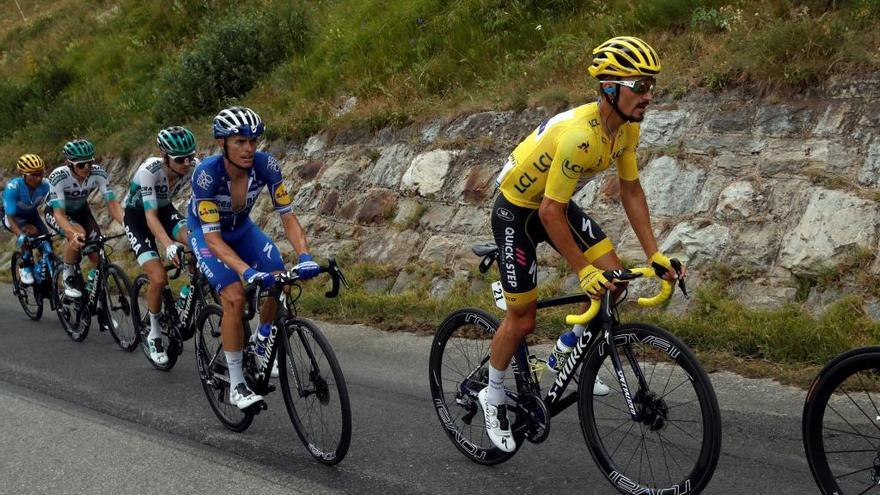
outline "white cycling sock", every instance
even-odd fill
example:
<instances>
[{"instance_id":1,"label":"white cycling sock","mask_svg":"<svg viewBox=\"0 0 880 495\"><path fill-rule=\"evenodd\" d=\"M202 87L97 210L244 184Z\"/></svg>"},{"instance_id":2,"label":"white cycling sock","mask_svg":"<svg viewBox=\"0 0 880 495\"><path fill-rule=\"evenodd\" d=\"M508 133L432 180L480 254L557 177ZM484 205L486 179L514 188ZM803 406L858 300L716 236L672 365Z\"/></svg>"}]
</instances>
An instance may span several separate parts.
<instances>
[{"instance_id":1,"label":"white cycling sock","mask_svg":"<svg viewBox=\"0 0 880 495\"><path fill-rule=\"evenodd\" d=\"M64 263L63 266L63 277L66 279L74 275L75 273L75 265L66 263Z\"/></svg>"},{"instance_id":2,"label":"white cycling sock","mask_svg":"<svg viewBox=\"0 0 880 495\"><path fill-rule=\"evenodd\" d=\"M489 362L489 383L488 385L489 391L487 395L487 402L494 405L499 405L506 402L506 395L504 391L504 382L506 370L497 370Z\"/></svg>"},{"instance_id":3,"label":"white cycling sock","mask_svg":"<svg viewBox=\"0 0 880 495\"><path fill-rule=\"evenodd\" d=\"M572 331L574 333L578 336L578 338L582 337L584 335L586 328L586 326L579 324L577 324L573 326Z\"/></svg>"},{"instance_id":4,"label":"white cycling sock","mask_svg":"<svg viewBox=\"0 0 880 495\"><path fill-rule=\"evenodd\" d=\"M159 314L155 314L151 312L149 312L151 330L147 338L151 340L161 337L161 328L159 320Z\"/></svg>"},{"instance_id":5,"label":"white cycling sock","mask_svg":"<svg viewBox=\"0 0 880 495\"><path fill-rule=\"evenodd\" d=\"M242 368L243 352L239 351L232 352L224 351L227 363L229 373L230 385L230 393L238 384L246 382L245 381Z\"/></svg>"}]
</instances>

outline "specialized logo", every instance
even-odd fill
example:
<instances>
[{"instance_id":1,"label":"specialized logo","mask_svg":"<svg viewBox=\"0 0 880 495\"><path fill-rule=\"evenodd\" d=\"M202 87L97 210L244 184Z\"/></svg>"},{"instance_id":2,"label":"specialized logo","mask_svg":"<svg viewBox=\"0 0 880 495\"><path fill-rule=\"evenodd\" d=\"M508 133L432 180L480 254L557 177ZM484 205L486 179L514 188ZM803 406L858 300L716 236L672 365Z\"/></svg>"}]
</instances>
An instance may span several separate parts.
<instances>
[{"instance_id":1,"label":"specialized logo","mask_svg":"<svg viewBox=\"0 0 880 495\"><path fill-rule=\"evenodd\" d=\"M196 184L203 189L207 189L213 182L212 176L208 174L205 170L201 170L196 180Z\"/></svg>"},{"instance_id":2,"label":"specialized logo","mask_svg":"<svg viewBox=\"0 0 880 495\"><path fill-rule=\"evenodd\" d=\"M273 246L271 242L266 242L262 250L266 255L267 260L272 258L272 250L274 246Z\"/></svg>"},{"instance_id":3,"label":"specialized logo","mask_svg":"<svg viewBox=\"0 0 880 495\"><path fill-rule=\"evenodd\" d=\"M593 232L592 227L592 221L587 218L583 218L582 221L582 229L581 227L582 232L588 235L591 239L597 239Z\"/></svg>"},{"instance_id":4,"label":"specialized logo","mask_svg":"<svg viewBox=\"0 0 880 495\"><path fill-rule=\"evenodd\" d=\"M497 209L496 210L496 215L501 219L505 221L512 221L514 218L514 214L505 208L501 207Z\"/></svg>"},{"instance_id":5,"label":"specialized logo","mask_svg":"<svg viewBox=\"0 0 880 495\"><path fill-rule=\"evenodd\" d=\"M572 179L578 179L584 171L584 167L580 165L573 163L566 159L563 164L563 173L567 178Z\"/></svg>"},{"instance_id":6,"label":"specialized logo","mask_svg":"<svg viewBox=\"0 0 880 495\"><path fill-rule=\"evenodd\" d=\"M276 187L273 195L277 206L286 206L290 204L291 200L288 191L283 183L279 183Z\"/></svg>"},{"instance_id":7,"label":"specialized logo","mask_svg":"<svg viewBox=\"0 0 880 495\"><path fill-rule=\"evenodd\" d=\"M200 201L198 207L198 215L200 220L206 223L216 223L220 221L220 214L217 205L212 201Z\"/></svg>"}]
</instances>

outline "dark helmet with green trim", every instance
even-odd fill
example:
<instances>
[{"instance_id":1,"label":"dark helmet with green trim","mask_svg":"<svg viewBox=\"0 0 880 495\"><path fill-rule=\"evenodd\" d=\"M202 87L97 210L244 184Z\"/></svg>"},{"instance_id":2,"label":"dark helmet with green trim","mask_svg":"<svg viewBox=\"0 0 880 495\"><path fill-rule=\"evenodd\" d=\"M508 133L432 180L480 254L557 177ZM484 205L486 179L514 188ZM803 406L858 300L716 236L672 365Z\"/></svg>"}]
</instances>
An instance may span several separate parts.
<instances>
[{"instance_id":1,"label":"dark helmet with green trim","mask_svg":"<svg viewBox=\"0 0 880 495\"><path fill-rule=\"evenodd\" d=\"M160 130L157 137L157 143L160 149L172 157L186 156L194 153L196 148L196 143L194 135L186 128L179 126L173 126Z\"/></svg>"},{"instance_id":2,"label":"dark helmet with green trim","mask_svg":"<svg viewBox=\"0 0 880 495\"><path fill-rule=\"evenodd\" d=\"M66 159L74 163L90 161L94 159L94 147L90 141L83 139L68 141L64 146L62 151Z\"/></svg>"}]
</instances>

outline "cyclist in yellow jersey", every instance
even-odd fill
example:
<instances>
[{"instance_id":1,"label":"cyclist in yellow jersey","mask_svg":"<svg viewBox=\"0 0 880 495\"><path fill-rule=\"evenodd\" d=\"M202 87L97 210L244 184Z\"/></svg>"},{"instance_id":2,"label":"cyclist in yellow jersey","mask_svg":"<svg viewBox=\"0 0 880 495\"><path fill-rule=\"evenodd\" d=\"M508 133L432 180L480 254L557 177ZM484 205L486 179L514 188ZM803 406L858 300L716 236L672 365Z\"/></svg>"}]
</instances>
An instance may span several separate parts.
<instances>
[{"instance_id":1,"label":"cyclist in yellow jersey","mask_svg":"<svg viewBox=\"0 0 880 495\"><path fill-rule=\"evenodd\" d=\"M499 267L508 311L491 342L488 386L479 393L489 438L500 449L510 452L516 448L507 417L506 397L503 386L506 369L519 342L535 329L537 272L536 245L545 240L563 256L579 278L581 288L593 298L599 298L608 289L614 289L602 272L623 268L612 244L598 224L570 201L580 182L614 165L619 178L621 203L650 264L666 270L665 278L685 277L684 266L676 273L669 258L659 252L651 225L646 198L639 181L635 150L639 140L639 126L652 99L656 76L660 70L660 62L655 50L636 37L614 37L594 49L589 73L599 80L599 100L556 115L543 123L514 149L496 182L500 190L492 211L492 231L501 252ZM594 387L594 394L608 394L608 388L598 381ZM576 326L572 331L579 337L584 334L584 326Z\"/></svg>"}]
</instances>

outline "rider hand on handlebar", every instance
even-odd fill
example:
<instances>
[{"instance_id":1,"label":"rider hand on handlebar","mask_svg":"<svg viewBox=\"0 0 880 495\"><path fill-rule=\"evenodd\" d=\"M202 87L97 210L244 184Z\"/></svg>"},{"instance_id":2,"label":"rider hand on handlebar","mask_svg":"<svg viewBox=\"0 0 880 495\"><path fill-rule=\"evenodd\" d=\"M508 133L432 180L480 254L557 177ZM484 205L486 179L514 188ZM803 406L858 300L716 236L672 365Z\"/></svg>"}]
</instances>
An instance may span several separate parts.
<instances>
[{"instance_id":1,"label":"rider hand on handlebar","mask_svg":"<svg viewBox=\"0 0 880 495\"><path fill-rule=\"evenodd\" d=\"M603 295L606 289L614 290L614 286L610 283L601 270L592 265L587 265L578 272L579 282L582 290L596 300Z\"/></svg>"},{"instance_id":2,"label":"rider hand on handlebar","mask_svg":"<svg viewBox=\"0 0 880 495\"><path fill-rule=\"evenodd\" d=\"M267 289L275 285L276 281L275 275L271 273L261 272L249 267L242 272L242 278L249 284L259 284L262 289Z\"/></svg>"},{"instance_id":3,"label":"rider hand on handlebar","mask_svg":"<svg viewBox=\"0 0 880 495\"><path fill-rule=\"evenodd\" d=\"M686 276L686 270L683 264L675 258L670 259L657 250L648 260L649 265L654 268L658 275L668 281L673 281L679 279L684 279Z\"/></svg>"},{"instance_id":4,"label":"rider hand on handlebar","mask_svg":"<svg viewBox=\"0 0 880 495\"><path fill-rule=\"evenodd\" d=\"M184 249L182 245L178 243L172 243L166 247L166 259L173 262L175 266L180 266L180 261L183 250Z\"/></svg>"},{"instance_id":5,"label":"rider hand on handlebar","mask_svg":"<svg viewBox=\"0 0 880 495\"><path fill-rule=\"evenodd\" d=\"M296 271L300 279L305 280L315 277L320 273L320 267L313 259L309 253L301 253L298 258L298 264L291 269Z\"/></svg>"},{"instance_id":6,"label":"rider hand on handlebar","mask_svg":"<svg viewBox=\"0 0 880 495\"><path fill-rule=\"evenodd\" d=\"M85 236L74 230L70 230L65 233L66 238L70 240L74 247L79 248L83 247L86 239Z\"/></svg>"}]
</instances>

